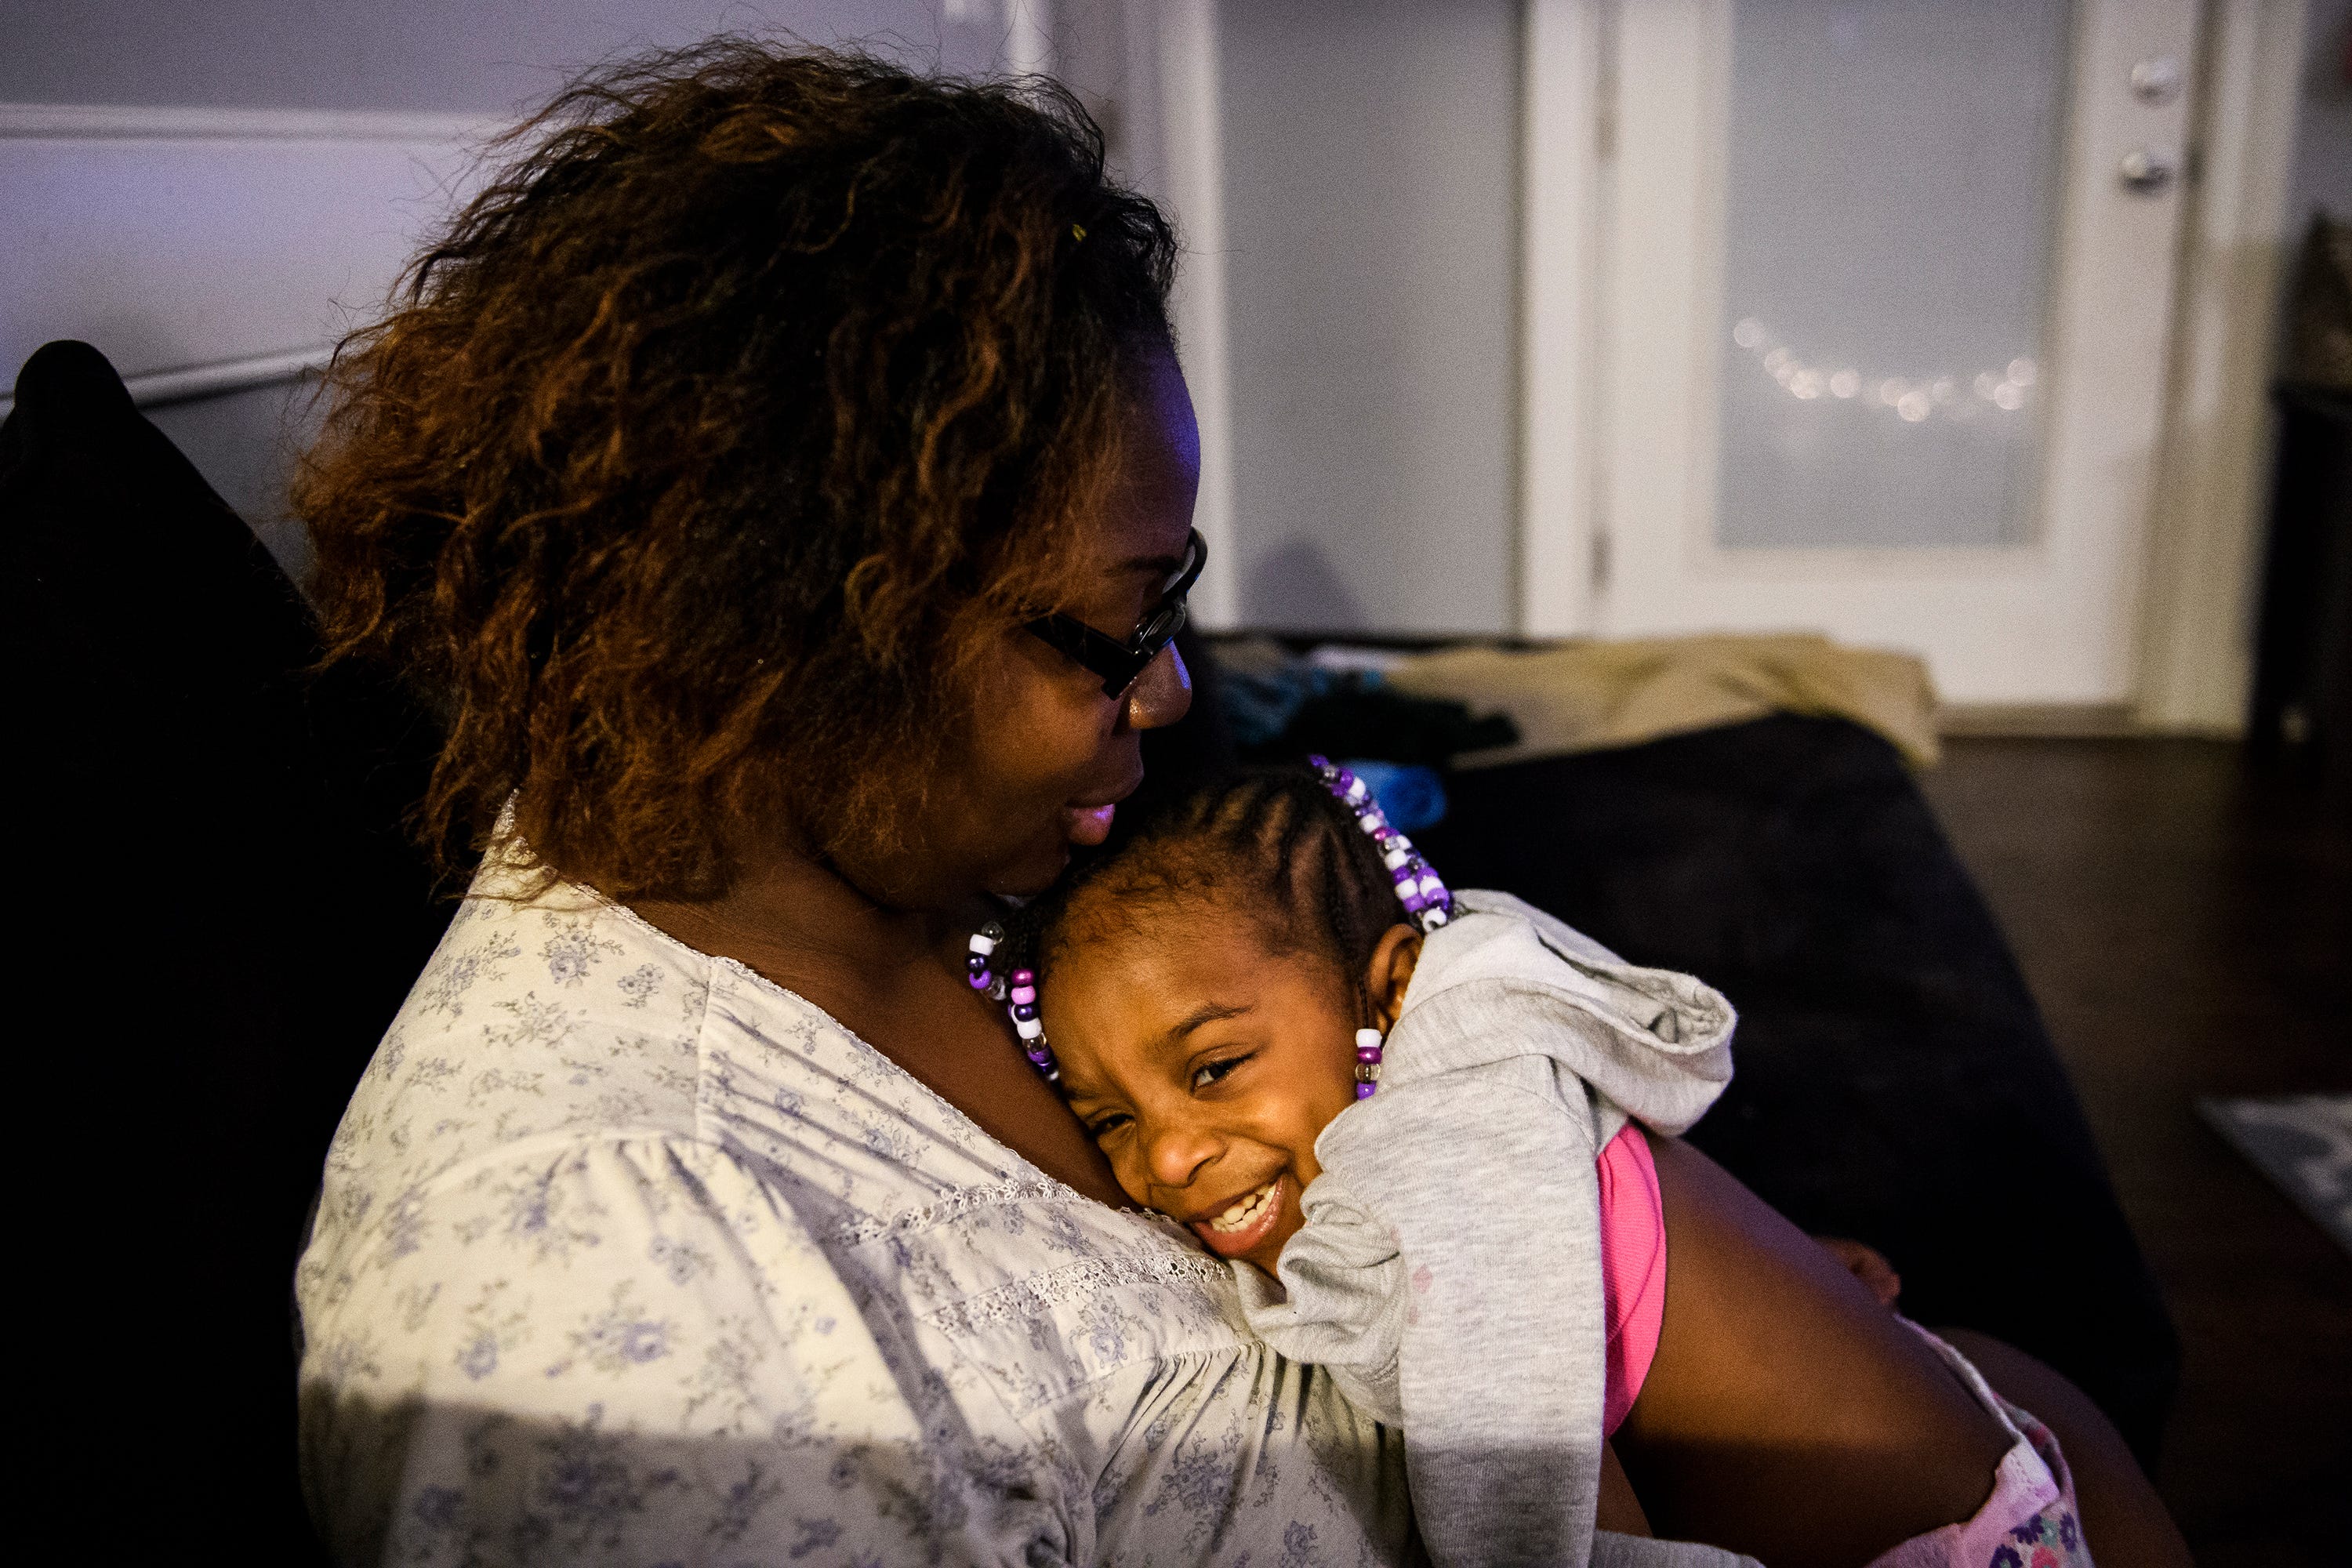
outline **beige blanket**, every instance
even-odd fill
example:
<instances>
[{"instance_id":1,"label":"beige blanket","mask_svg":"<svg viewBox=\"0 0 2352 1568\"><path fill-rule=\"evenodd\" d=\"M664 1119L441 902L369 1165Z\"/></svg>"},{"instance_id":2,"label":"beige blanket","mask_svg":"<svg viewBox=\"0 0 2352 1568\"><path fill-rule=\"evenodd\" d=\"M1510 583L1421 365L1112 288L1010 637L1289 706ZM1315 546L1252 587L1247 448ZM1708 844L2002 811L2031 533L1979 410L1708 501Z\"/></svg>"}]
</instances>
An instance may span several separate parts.
<instances>
[{"instance_id":1,"label":"beige blanket","mask_svg":"<svg viewBox=\"0 0 2352 1568\"><path fill-rule=\"evenodd\" d=\"M1461 700L1477 712L1505 711L1521 732L1517 744L1456 757L1455 767L1473 768L1549 755L1622 746L1780 712L1844 718L1883 734L1916 767L1933 766L1938 756L1935 693L1923 661L1907 654L1841 646L1817 634L1702 636L1649 640L1576 642L1521 652L1470 646L1412 658L1388 671L1387 684L1402 694Z\"/></svg>"}]
</instances>

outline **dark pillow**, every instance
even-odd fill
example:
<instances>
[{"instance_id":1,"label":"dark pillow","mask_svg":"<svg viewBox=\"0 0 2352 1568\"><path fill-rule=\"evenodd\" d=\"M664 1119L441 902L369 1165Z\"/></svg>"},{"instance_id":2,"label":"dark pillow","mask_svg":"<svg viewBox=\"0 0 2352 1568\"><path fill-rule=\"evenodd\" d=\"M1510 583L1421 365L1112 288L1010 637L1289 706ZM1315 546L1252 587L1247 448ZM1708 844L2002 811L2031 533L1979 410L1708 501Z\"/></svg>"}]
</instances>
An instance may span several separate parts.
<instances>
[{"instance_id":1,"label":"dark pillow","mask_svg":"<svg viewBox=\"0 0 2352 1568\"><path fill-rule=\"evenodd\" d=\"M38 1359L31 1431L58 1470L43 1515L88 1521L111 1545L149 1526L163 1539L233 1542L261 1562L312 1552L296 1494L289 1286L299 1234L343 1102L448 915L399 829L430 761L431 728L387 690L350 676L313 680L318 645L301 600L247 528L134 405L106 359L85 343L55 342L25 363L0 440L0 574L16 681L19 930L31 930L39 1024L19 1036L16 1126L68 1154L39 1168L39 1241L20 1250L60 1320Z\"/></svg>"}]
</instances>

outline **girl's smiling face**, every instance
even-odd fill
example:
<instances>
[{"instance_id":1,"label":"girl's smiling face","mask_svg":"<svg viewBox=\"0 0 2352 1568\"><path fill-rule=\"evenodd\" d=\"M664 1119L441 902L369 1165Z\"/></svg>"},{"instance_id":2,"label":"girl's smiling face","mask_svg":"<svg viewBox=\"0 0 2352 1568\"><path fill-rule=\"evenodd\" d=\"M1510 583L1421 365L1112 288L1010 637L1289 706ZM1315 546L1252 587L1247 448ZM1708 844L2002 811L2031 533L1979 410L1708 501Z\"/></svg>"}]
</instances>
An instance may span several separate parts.
<instances>
[{"instance_id":1,"label":"girl's smiling face","mask_svg":"<svg viewBox=\"0 0 2352 1568\"><path fill-rule=\"evenodd\" d=\"M1369 1024L1385 1030L1397 1015L1421 941L1417 931L1401 923L1382 935L1361 988L1319 952L1271 952L1254 917L1213 903L1180 911L1152 900L1076 924L1076 941L1058 948L1039 1005L1072 1108L1099 1144L1129 1197L1181 1221L1220 1257L1246 1258L1271 1274L1283 1245L1304 1224L1299 1194L1319 1173L1313 1143L1330 1121L1355 1101L1354 1031Z\"/></svg>"}]
</instances>

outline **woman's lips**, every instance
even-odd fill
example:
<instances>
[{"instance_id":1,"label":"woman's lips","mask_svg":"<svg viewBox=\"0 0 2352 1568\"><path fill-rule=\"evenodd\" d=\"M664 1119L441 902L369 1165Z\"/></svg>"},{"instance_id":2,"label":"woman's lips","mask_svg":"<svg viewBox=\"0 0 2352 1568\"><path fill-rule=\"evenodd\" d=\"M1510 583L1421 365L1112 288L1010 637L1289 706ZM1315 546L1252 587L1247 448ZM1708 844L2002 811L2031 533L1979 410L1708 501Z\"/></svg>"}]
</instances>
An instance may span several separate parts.
<instances>
[{"instance_id":1,"label":"woman's lips","mask_svg":"<svg viewBox=\"0 0 2352 1568\"><path fill-rule=\"evenodd\" d=\"M1189 1222L1188 1226L1212 1252L1228 1258L1244 1255L1262 1244L1279 1222L1283 1212L1283 1188L1287 1177L1281 1176L1225 1206L1216 1215ZM1236 1228L1220 1229L1216 1223L1231 1214L1243 1220Z\"/></svg>"},{"instance_id":2,"label":"woman's lips","mask_svg":"<svg viewBox=\"0 0 2352 1568\"><path fill-rule=\"evenodd\" d=\"M1116 803L1089 807L1065 807L1066 835L1070 843L1084 846L1098 846L1108 837L1116 811Z\"/></svg>"}]
</instances>

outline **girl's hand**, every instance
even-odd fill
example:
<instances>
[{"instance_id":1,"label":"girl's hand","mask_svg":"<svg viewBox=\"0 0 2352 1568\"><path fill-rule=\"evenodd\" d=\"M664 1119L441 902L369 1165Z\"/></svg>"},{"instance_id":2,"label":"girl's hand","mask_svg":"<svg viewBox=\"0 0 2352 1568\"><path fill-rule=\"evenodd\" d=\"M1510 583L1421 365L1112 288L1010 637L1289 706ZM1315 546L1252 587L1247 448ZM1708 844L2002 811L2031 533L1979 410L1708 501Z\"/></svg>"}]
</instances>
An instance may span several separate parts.
<instances>
[{"instance_id":1,"label":"girl's hand","mask_svg":"<svg viewBox=\"0 0 2352 1568\"><path fill-rule=\"evenodd\" d=\"M1901 1278L1885 1257L1872 1247L1850 1238L1815 1236L1812 1239L1843 1266L1889 1310L1895 1310L1901 1289Z\"/></svg>"}]
</instances>

